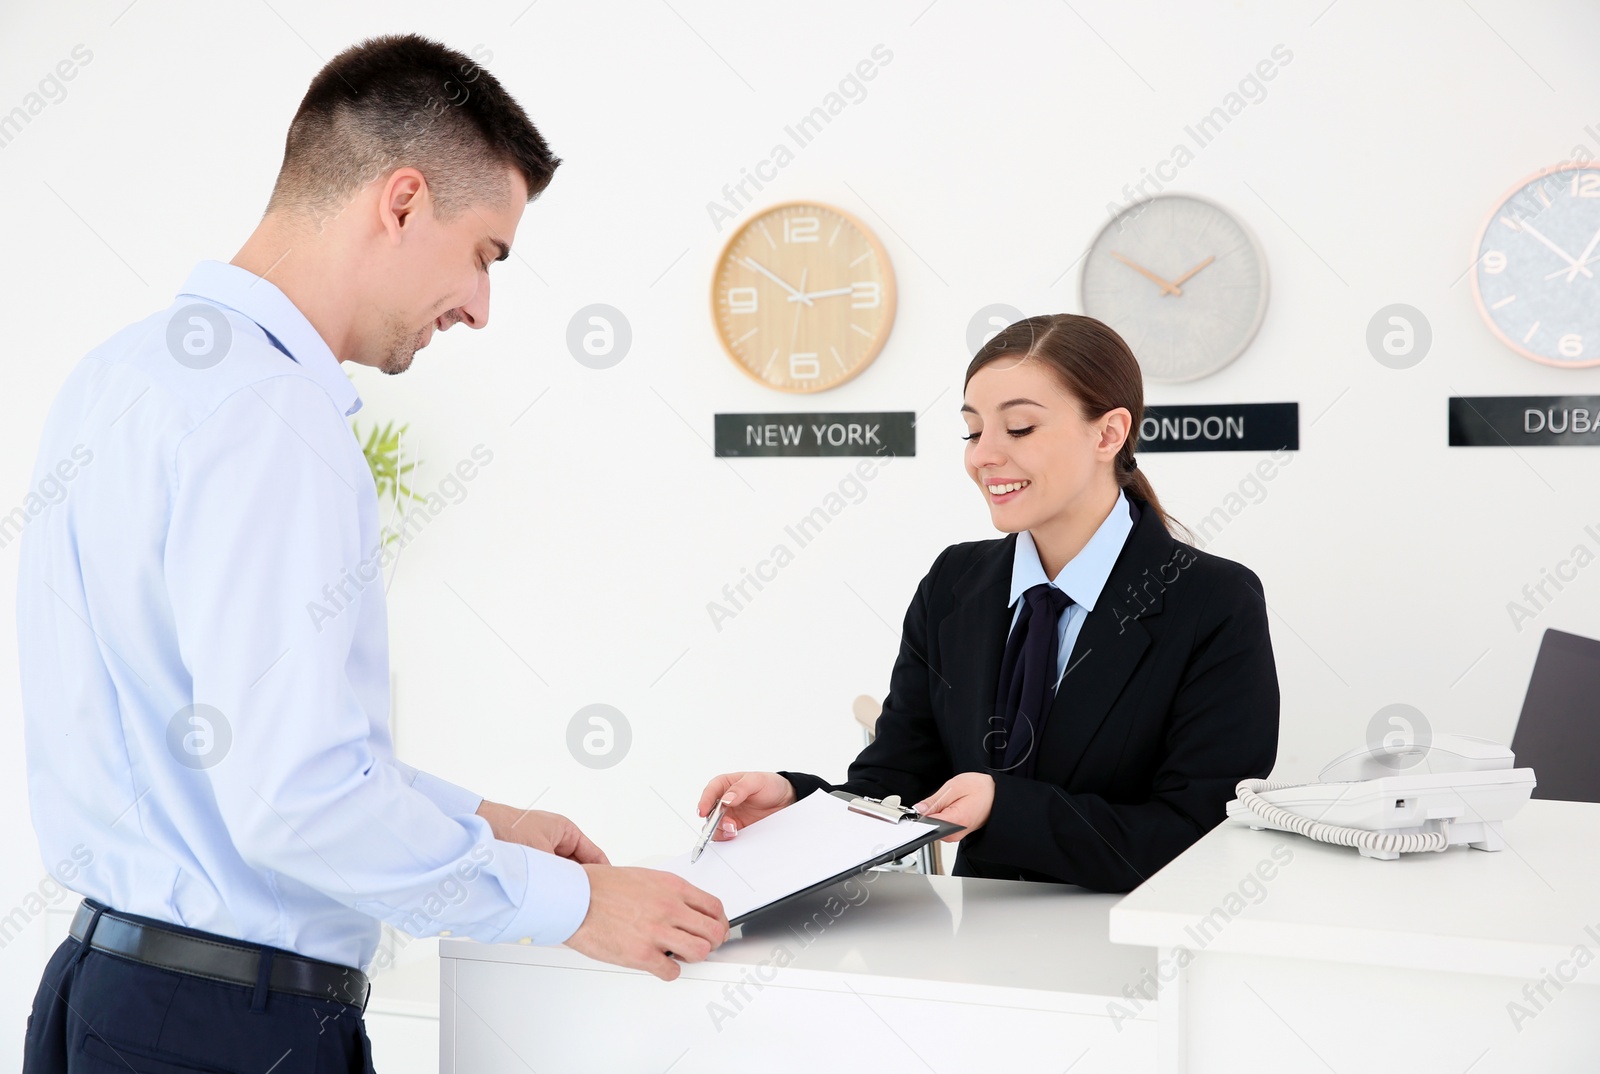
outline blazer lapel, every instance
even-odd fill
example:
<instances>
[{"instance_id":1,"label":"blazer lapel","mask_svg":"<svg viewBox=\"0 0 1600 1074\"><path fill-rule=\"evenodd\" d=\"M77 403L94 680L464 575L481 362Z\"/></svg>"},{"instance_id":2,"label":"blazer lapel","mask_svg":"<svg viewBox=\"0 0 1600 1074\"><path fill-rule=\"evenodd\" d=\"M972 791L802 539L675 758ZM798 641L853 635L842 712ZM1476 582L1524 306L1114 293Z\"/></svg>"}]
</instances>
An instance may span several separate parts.
<instances>
[{"instance_id":1,"label":"blazer lapel","mask_svg":"<svg viewBox=\"0 0 1600 1074\"><path fill-rule=\"evenodd\" d=\"M957 581L954 590L956 606L938 625L944 679L949 691L948 712L955 737L950 744L955 771L984 771L988 769L987 735L994 726L989 719L994 715L999 676L1010 613L1008 601L1015 535L995 542Z\"/></svg>"},{"instance_id":2,"label":"blazer lapel","mask_svg":"<svg viewBox=\"0 0 1600 1074\"><path fill-rule=\"evenodd\" d=\"M1152 509L1141 504L1141 515L1116 562L1093 611L1085 618L1045 725L1033 777L1063 786L1070 781L1089 743L1119 697L1151 640L1139 619L1160 613L1162 603L1159 570L1171 559L1174 543Z\"/></svg>"}]
</instances>

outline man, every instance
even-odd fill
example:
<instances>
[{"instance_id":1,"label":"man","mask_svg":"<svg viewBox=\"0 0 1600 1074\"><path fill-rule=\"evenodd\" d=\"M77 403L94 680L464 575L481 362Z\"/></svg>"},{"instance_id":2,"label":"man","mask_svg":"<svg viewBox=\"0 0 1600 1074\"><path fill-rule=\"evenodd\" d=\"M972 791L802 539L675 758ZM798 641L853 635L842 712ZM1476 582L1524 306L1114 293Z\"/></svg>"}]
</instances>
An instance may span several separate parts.
<instances>
[{"instance_id":1,"label":"man","mask_svg":"<svg viewBox=\"0 0 1600 1074\"><path fill-rule=\"evenodd\" d=\"M547 186L558 163L525 113L492 76L460 53L412 35L372 39L339 55L314 79L289 129L284 162L264 218L231 263L202 262L169 308L115 334L74 368L47 418L34 478L68 493L32 520L22 541L18 619L32 812L45 860L86 862L73 885L88 897L44 974L28 1025L25 1072L131 1069L370 1071L362 1013L382 920L415 935L448 934L496 942L564 943L590 956L670 978L725 940L728 926L720 902L668 873L614 867L566 817L501 806L399 762L391 753L384 590L372 567L381 544L373 479L346 421L361 405L341 361L401 373L437 330L488 324L490 264L506 259L525 205ZM330 584L342 594L337 615L307 615Z\"/></svg>"}]
</instances>

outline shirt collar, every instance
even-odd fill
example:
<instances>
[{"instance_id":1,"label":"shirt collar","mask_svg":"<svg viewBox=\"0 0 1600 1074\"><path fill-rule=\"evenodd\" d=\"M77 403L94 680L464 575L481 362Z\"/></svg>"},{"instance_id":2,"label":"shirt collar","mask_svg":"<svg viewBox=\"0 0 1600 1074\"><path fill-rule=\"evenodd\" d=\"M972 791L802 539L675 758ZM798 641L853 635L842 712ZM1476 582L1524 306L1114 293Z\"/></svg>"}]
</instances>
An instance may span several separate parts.
<instances>
[{"instance_id":1,"label":"shirt collar","mask_svg":"<svg viewBox=\"0 0 1600 1074\"><path fill-rule=\"evenodd\" d=\"M1031 533L1025 530L1016 536L1009 604L1014 605L1027 590L1037 584L1048 583L1063 591L1076 603L1092 612L1133 524L1126 495L1119 490L1118 501L1081 551L1067 563L1053 580L1047 578Z\"/></svg>"},{"instance_id":2,"label":"shirt collar","mask_svg":"<svg viewBox=\"0 0 1600 1074\"><path fill-rule=\"evenodd\" d=\"M210 260L199 263L190 273L178 295L203 299L238 312L255 323L323 388L347 417L361 408L362 402L354 385L341 369L340 362L308 319L280 289L263 278L232 264Z\"/></svg>"}]
</instances>

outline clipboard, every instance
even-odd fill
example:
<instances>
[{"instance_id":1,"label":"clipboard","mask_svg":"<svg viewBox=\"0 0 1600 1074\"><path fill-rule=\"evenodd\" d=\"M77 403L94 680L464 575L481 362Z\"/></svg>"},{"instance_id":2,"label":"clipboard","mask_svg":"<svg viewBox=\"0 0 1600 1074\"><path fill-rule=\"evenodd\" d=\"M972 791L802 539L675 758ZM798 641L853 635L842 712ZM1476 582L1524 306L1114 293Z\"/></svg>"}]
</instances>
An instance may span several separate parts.
<instances>
[{"instance_id":1,"label":"clipboard","mask_svg":"<svg viewBox=\"0 0 1600 1074\"><path fill-rule=\"evenodd\" d=\"M936 826L931 830L920 834L911 841L844 871L729 919L730 926L737 926L773 909L785 906L808 897L845 880L858 876L875 867L905 857L932 842L965 830L964 826L923 817L914 810L900 804L899 797L894 795L881 799L855 795L847 791L835 790L830 794L847 802L851 812L869 816L887 824L896 824L903 820L915 820Z\"/></svg>"}]
</instances>

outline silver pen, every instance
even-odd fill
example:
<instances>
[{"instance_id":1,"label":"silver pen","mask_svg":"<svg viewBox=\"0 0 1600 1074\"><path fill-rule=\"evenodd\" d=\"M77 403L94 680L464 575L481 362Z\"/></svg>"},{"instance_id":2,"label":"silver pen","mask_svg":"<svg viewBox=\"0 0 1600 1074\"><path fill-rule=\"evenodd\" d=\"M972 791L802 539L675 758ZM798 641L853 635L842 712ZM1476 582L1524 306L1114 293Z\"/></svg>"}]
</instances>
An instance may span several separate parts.
<instances>
[{"instance_id":1,"label":"silver pen","mask_svg":"<svg viewBox=\"0 0 1600 1074\"><path fill-rule=\"evenodd\" d=\"M691 863L696 862L712 838L724 814L727 804L725 800L720 799L709 815L691 855Z\"/></svg>"}]
</instances>

